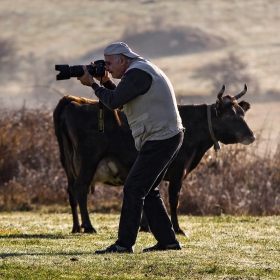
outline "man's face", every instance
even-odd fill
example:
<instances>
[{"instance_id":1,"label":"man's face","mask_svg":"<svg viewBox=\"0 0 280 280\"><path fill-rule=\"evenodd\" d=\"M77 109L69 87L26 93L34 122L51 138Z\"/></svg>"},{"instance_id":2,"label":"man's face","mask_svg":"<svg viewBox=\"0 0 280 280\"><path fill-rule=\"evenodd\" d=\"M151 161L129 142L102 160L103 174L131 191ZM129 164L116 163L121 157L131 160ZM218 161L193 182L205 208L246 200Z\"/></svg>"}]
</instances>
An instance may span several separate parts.
<instances>
[{"instance_id":1,"label":"man's face","mask_svg":"<svg viewBox=\"0 0 280 280\"><path fill-rule=\"evenodd\" d=\"M129 66L125 59L125 57L121 55L105 55L104 58L107 72L108 70L110 74L111 72L112 77L116 79L121 79L125 72Z\"/></svg>"}]
</instances>

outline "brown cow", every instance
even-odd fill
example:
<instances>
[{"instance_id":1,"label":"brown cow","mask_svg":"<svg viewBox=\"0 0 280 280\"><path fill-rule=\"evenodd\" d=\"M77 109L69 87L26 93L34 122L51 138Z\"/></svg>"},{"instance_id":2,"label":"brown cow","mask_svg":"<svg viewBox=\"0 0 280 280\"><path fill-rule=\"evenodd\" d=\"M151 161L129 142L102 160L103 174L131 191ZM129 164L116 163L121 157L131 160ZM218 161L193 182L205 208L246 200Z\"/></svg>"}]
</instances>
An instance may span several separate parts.
<instances>
[{"instance_id":1,"label":"brown cow","mask_svg":"<svg viewBox=\"0 0 280 280\"><path fill-rule=\"evenodd\" d=\"M67 175L69 199L73 217L73 226L72 233L81 232L83 227L85 233L96 232L90 221L87 208L87 196L90 186L94 188L94 183L101 182L109 185L122 186L137 156L137 151L124 113L120 110L111 110L104 106L104 113L105 133L98 132L98 101L66 95L60 100L53 113L55 130L59 145L62 165ZM169 199L171 219L175 232L185 234L178 224L177 210L182 183L190 172L196 167L207 150L219 141L225 144L241 143L247 145L255 141L255 136L248 126L244 119L245 112L250 108L250 104L245 101L237 102L237 100L247 92L247 85L240 94L234 96L228 95L223 97L225 86L220 90L216 103L209 105L205 104L197 105L177 105L186 131L183 144L177 156L169 167L164 180L169 181ZM78 204L80 209L82 221L80 226L77 210Z\"/></svg>"}]
</instances>

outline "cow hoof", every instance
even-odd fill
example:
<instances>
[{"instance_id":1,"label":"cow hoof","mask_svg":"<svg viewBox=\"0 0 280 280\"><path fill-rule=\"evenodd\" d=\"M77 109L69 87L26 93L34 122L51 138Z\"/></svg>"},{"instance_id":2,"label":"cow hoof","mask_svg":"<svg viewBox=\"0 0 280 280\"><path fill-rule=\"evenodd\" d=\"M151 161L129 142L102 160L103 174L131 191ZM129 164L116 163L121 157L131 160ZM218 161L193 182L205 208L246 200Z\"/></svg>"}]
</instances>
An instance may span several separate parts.
<instances>
[{"instance_id":1,"label":"cow hoof","mask_svg":"<svg viewBox=\"0 0 280 280\"><path fill-rule=\"evenodd\" d=\"M139 231L142 232L151 232L149 227L144 226L140 226Z\"/></svg>"},{"instance_id":2,"label":"cow hoof","mask_svg":"<svg viewBox=\"0 0 280 280\"><path fill-rule=\"evenodd\" d=\"M72 229L72 233L81 233L82 231L81 227L77 227L76 229L76 227Z\"/></svg>"},{"instance_id":3,"label":"cow hoof","mask_svg":"<svg viewBox=\"0 0 280 280\"><path fill-rule=\"evenodd\" d=\"M175 233L178 235L183 235L188 238L189 236L180 228L176 230L175 229Z\"/></svg>"},{"instance_id":4,"label":"cow hoof","mask_svg":"<svg viewBox=\"0 0 280 280\"><path fill-rule=\"evenodd\" d=\"M97 231L93 228L88 229L84 228L84 233L89 233L89 234L93 233L97 233Z\"/></svg>"}]
</instances>

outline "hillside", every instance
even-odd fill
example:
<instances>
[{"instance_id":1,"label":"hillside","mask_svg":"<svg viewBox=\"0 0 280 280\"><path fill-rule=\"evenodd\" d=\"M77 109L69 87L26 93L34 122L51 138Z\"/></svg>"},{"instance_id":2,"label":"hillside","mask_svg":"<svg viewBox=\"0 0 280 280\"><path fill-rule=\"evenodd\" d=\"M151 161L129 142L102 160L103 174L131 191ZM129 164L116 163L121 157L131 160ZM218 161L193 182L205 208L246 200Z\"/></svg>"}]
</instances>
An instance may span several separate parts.
<instances>
[{"instance_id":1,"label":"hillside","mask_svg":"<svg viewBox=\"0 0 280 280\"><path fill-rule=\"evenodd\" d=\"M1 0L0 25L1 32L0 39L10 41L16 50L17 65L11 75L1 80L0 92L1 98L7 106L21 104L24 98L28 104L56 104L60 96L55 92L68 93L93 97L89 91L82 87L74 80L56 82L55 78L56 72L53 65L62 63L75 64L83 64L102 57L102 50L109 42L121 40L127 41L133 49L162 67L171 80L177 92L184 95L209 95L209 84L192 77L194 72L198 67L219 61L230 53L234 53L245 63L252 80L249 88L254 88L254 82L260 86L260 94L271 92L278 94L280 90L280 81L278 77L280 70L279 58L280 44L279 30L280 6L278 1L255 0L239 1L206 0L196 1L101 1L93 1L89 0L79 1L38 1L19 0L15 2ZM50 85L54 90L46 89ZM240 84L241 90L244 84Z\"/></svg>"}]
</instances>

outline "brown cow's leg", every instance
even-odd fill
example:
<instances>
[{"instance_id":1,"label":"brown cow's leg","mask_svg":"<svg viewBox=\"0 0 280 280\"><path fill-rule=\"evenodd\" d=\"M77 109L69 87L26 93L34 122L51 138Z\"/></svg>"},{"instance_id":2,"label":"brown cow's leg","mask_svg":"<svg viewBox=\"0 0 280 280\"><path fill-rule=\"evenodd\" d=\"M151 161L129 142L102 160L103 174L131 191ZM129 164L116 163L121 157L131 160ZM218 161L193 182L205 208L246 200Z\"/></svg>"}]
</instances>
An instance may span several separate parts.
<instances>
[{"instance_id":1,"label":"brown cow's leg","mask_svg":"<svg viewBox=\"0 0 280 280\"><path fill-rule=\"evenodd\" d=\"M82 223L81 227L84 229L84 233L95 233L97 232L93 227L90 220L88 211L87 206L87 197L89 188L92 181L98 165L107 146L107 142L103 140L104 135L100 132L93 140L90 136L86 141L81 149L81 156L80 154L81 161L80 166L80 170L75 182L75 190L80 210L81 215ZM99 141L101 142L98 150L93 149L92 144L95 141ZM96 137L99 136L99 138Z\"/></svg>"},{"instance_id":2,"label":"brown cow's leg","mask_svg":"<svg viewBox=\"0 0 280 280\"><path fill-rule=\"evenodd\" d=\"M139 231L146 232L150 232L150 230L146 216L144 212L142 212L142 215L140 225Z\"/></svg>"},{"instance_id":3,"label":"brown cow's leg","mask_svg":"<svg viewBox=\"0 0 280 280\"><path fill-rule=\"evenodd\" d=\"M180 228L178 220L178 215L177 210L179 206L179 198L180 190L182 185L182 181L179 179L181 181L178 181L178 178L180 178L183 176L175 176L174 179L170 180L169 185L169 202L170 206L171 222L172 222L175 233L178 234L186 235L184 231Z\"/></svg>"},{"instance_id":4,"label":"brown cow's leg","mask_svg":"<svg viewBox=\"0 0 280 280\"><path fill-rule=\"evenodd\" d=\"M73 224L72 233L77 233L81 232L81 227L79 221L77 209L78 202L77 201L74 194L73 193L73 189L68 188L69 200L69 201L71 207L73 220Z\"/></svg>"},{"instance_id":5,"label":"brown cow's leg","mask_svg":"<svg viewBox=\"0 0 280 280\"><path fill-rule=\"evenodd\" d=\"M69 201L71 208L72 213L73 223L72 233L77 233L81 232L81 227L79 221L77 209L78 202L75 196L74 190L74 186L75 178L71 175L71 171L70 171L66 168L67 179L68 181L68 186L67 190L69 197Z\"/></svg>"},{"instance_id":6,"label":"brown cow's leg","mask_svg":"<svg viewBox=\"0 0 280 280\"><path fill-rule=\"evenodd\" d=\"M87 208L87 200L88 188L92 179L94 173L92 174L88 174L88 172L83 172L81 167L81 170L75 182L75 189L76 195L80 210L81 213L82 223L81 227L84 229L84 233L96 233L96 231L91 224Z\"/></svg>"}]
</instances>

